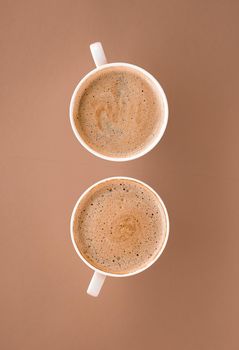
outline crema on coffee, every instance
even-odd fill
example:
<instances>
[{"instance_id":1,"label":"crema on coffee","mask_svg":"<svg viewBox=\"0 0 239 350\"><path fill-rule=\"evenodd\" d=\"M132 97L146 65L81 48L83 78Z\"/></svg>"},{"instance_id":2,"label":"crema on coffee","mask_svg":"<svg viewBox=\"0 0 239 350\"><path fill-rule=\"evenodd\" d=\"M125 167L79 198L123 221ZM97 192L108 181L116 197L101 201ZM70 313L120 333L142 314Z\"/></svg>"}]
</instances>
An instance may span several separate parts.
<instances>
[{"instance_id":1,"label":"crema on coffee","mask_svg":"<svg viewBox=\"0 0 239 350\"><path fill-rule=\"evenodd\" d=\"M122 158L137 154L143 149L148 146L157 134L162 125L164 112L161 98L150 80L138 72L125 67L120 67L116 67L104 69L87 81L83 92L75 98L75 103L73 115L75 125L79 134L86 144L95 151L110 157Z\"/></svg>"},{"instance_id":2,"label":"crema on coffee","mask_svg":"<svg viewBox=\"0 0 239 350\"><path fill-rule=\"evenodd\" d=\"M76 209L73 225L74 240L81 254L90 264L103 271L111 273L122 274L134 272L147 266L158 254L161 250L166 238L167 232L167 221L164 209L157 195L144 185L132 179L114 178L105 181L92 188L83 198Z\"/></svg>"}]
</instances>

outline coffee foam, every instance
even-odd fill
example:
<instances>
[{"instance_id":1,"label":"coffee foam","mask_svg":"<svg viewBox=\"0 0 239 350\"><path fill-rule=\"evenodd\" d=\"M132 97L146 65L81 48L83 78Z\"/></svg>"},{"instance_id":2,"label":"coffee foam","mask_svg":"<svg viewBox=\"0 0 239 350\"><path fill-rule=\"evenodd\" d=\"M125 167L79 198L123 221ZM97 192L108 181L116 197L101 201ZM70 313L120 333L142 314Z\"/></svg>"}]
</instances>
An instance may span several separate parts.
<instances>
[{"instance_id":1,"label":"coffee foam","mask_svg":"<svg viewBox=\"0 0 239 350\"><path fill-rule=\"evenodd\" d=\"M154 139L162 125L163 121L163 104L159 95L150 79L141 75L143 74L126 67L117 67L104 68L84 83L84 87L76 97L73 113L75 125L82 139L94 150L106 156L122 158L130 156L138 153Z\"/></svg>"},{"instance_id":2,"label":"coffee foam","mask_svg":"<svg viewBox=\"0 0 239 350\"><path fill-rule=\"evenodd\" d=\"M79 250L84 257L90 264L103 271L111 273L122 274L134 272L147 266L158 254L161 249L166 237L167 223L164 210L156 195L143 185L133 180L117 179L113 179L100 184L90 190L80 203L76 211L73 225L74 239Z\"/></svg>"}]
</instances>

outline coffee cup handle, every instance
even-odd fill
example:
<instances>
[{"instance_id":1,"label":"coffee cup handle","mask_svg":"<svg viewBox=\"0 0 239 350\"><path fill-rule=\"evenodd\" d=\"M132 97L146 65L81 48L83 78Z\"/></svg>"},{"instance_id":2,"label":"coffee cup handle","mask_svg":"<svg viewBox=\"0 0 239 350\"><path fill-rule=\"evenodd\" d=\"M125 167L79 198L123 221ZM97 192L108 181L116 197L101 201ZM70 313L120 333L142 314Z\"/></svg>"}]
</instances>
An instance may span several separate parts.
<instances>
[{"instance_id":1,"label":"coffee cup handle","mask_svg":"<svg viewBox=\"0 0 239 350\"><path fill-rule=\"evenodd\" d=\"M96 66L97 67L101 66L102 65L107 64L107 60L105 55L104 50L101 43L99 42L95 42L90 45L90 48L93 59Z\"/></svg>"},{"instance_id":2,"label":"coffee cup handle","mask_svg":"<svg viewBox=\"0 0 239 350\"><path fill-rule=\"evenodd\" d=\"M97 297L99 294L104 283L106 277L107 276L97 271L95 271L93 275L87 290L87 294L91 295L92 296Z\"/></svg>"}]
</instances>

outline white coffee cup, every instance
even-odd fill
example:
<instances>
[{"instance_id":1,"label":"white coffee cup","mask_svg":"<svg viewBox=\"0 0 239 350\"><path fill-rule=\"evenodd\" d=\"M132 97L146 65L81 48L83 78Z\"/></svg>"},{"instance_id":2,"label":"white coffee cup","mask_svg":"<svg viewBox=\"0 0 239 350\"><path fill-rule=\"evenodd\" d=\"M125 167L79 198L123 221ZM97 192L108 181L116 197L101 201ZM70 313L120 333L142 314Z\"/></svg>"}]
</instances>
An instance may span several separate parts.
<instances>
[{"instance_id":1,"label":"white coffee cup","mask_svg":"<svg viewBox=\"0 0 239 350\"><path fill-rule=\"evenodd\" d=\"M158 143L162 137L165 131L167 125L168 119L168 105L166 96L161 86L157 80L148 72L142 68L132 64L124 63L108 63L102 46L100 42L97 42L90 45L91 52L95 63L97 67L91 71L85 76L82 78L76 87L72 96L70 104L70 120L73 131L76 137L81 144L85 148L94 155L106 160L117 161L127 161L135 159L140 157L144 155L154 148ZM130 155L126 157L115 157L107 156L91 148L83 139L79 133L76 127L74 120L73 113L75 100L79 98L79 97L84 91L87 81L94 79L94 76L98 75L98 72L110 67L126 67L132 71L140 72L144 76L150 81L161 98L163 109L162 124L158 131L149 143L140 151L134 154Z\"/></svg>"},{"instance_id":2,"label":"white coffee cup","mask_svg":"<svg viewBox=\"0 0 239 350\"><path fill-rule=\"evenodd\" d=\"M169 219L168 215L167 210L161 198L150 186L143 182L139 180L133 178L121 176L116 176L118 177L113 177L104 179L94 184L87 189L80 197L76 203L71 216L70 229L72 242L77 254L87 266L91 268L94 272L93 276L88 287L87 293L92 296L97 297L102 287L105 280L106 276L117 277L128 277L142 272L148 268L157 261L166 246L169 234ZM73 227L75 214L78 207L80 203L91 190L96 187L100 184L106 181L113 180L113 179L128 180L134 181L142 185L152 192L157 198L162 208L163 208L166 220L166 232L164 241L157 255L154 259L149 261L147 265L133 272L125 274L110 273L102 271L89 263L84 257L79 250L76 244L74 237L74 232Z\"/></svg>"}]
</instances>

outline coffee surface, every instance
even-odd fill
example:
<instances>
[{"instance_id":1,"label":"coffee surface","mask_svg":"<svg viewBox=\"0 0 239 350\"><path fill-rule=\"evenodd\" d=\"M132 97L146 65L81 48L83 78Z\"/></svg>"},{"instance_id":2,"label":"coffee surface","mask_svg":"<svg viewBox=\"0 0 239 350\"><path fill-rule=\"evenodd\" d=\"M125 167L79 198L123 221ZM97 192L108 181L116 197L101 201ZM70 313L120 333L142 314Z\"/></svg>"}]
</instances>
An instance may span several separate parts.
<instances>
[{"instance_id":1,"label":"coffee surface","mask_svg":"<svg viewBox=\"0 0 239 350\"><path fill-rule=\"evenodd\" d=\"M110 69L104 70L92 81L88 85L79 99L74 115L75 124L78 131L85 142L94 150L107 156L116 157L126 157L137 153L150 143L159 129L162 123L162 104L160 98L155 92L152 84L139 74L123 68L116 67L114 70Z\"/></svg>"},{"instance_id":2,"label":"coffee surface","mask_svg":"<svg viewBox=\"0 0 239 350\"><path fill-rule=\"evenodd\" d=\"M156 195L143 185L133 180L117 179L113 179L105 182L92 189L81 202L76 211L73 227L75 242L79 250L86 260L95 267L106 272L121 274L133 272L146 266L153 260L161 249L166 236L167 227L167 223L164 210Z\"/></svg>"}]
</instances>

